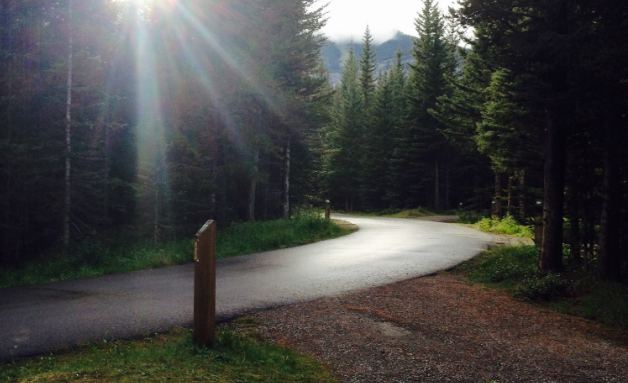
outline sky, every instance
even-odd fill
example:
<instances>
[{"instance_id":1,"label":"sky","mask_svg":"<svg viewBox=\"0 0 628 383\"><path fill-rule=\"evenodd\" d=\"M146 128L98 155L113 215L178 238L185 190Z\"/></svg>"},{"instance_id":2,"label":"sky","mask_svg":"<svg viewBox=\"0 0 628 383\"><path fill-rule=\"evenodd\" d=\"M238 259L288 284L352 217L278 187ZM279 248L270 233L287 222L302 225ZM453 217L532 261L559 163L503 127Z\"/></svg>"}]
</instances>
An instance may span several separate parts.
<instances>
[{"instance_id":1,"label":"sky","mask_svg":"<svg viewBox=\"0 0 628 383\"><path fill-rule=\"evenodd\" d=\"M323 31L332 41L341 41L352 38L357 42L361 40L367 25L369 25L372 34L376 43L384 42L393 37L397 30L416 37L414 22L417 15L423 6L423 0L319 0L319 4L329 3L327 10L328 21ZM437 0L441 9L445 11L457 1L455 0Z\"/></svg>"}]
</instances>

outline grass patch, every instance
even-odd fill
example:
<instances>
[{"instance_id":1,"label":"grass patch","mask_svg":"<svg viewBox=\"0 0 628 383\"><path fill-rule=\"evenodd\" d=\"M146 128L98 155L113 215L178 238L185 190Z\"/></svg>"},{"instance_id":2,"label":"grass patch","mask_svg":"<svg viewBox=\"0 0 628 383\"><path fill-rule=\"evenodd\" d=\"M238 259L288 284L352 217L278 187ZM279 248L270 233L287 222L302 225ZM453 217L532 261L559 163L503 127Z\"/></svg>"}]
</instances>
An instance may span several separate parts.
<instances>
[{"instance_id":1,"label":"grass patch","mask_svg":"<svg viewBox=\"0 0 628 383\"><path fill-rule=\"evenodd\" d=\"M392 208L381 211L375 212L356 212L350 214L353 214L363 216L384 217L399 218L416 218L439 215L443 215L456 214L455 212L450 211L439 213L431 211L421 207L414 209L409 209L405 210Z\"/></svg>"},{"instance_id":2,"label":"grass patch","mask_svg":"<svg viewBox=\"0 0 628 383\"><path fill-rule=\"evenodd\" d=\"M460 266L456 271L471 281L493 288L497 288L509 292L513 297L535 303L560 312L582 317L611 325L628 328L628 286L616 283L600 281L589 275L583 273L551 274L542 277L537 275L537 267L539 256L539 249L533 246L518 246L516 247L498 247L490 250Z\"/></svg>"},{"instance_id":3,"label":"grass patch","mask_svg":"<svg viewBox=\"0 0 628 383\"><path fill-rule=\"evenodd\" d=\"M210 382L334 382L333 377L311 356L300 354L288 348L275 345L252 334L245 334L230 328L223 328L218 331L216 344L213 349L198 348L193 345L191 330L179 329L169 333L132 341L114 341L86 347L64 354L43 357L1 366L0 371L0 382L119 382L154 381L191 382L203 381Z\"/></svg>"},{"instance_id":4,"label":"grass patch","mask_svg":"<svg viewBox=\"0 0 628 383\"><path fill-rule=\"evenodd\" d=\"M496 218L484 218L474 224L474 227L479 230L486 232L509 235L525 238L534 238L534 232L532 227L519 224L512 216L507 216L502 219Z\"/></svg>"},{"instance_id":5,"label":"grass patch","mask_svg":"<svg viewBox=\"0 0 628 383\"><path fill-rule=\"evenodd\" d=\"M78 245L68 254L62 254L28 263L17 269L0 270L0 288L13 286L73 279L190 263L193 257L194 239L189 239L158 243L146 240L122 240L118 242L99 240L88 240ZM282 220L248 223L236 223L226 229L217 231L217 257L222 258L290 247L338 237L352 232L353 230L341 227L316 215L302 215L289 220Z\"/></svg>"},{"instance_id":6,"label":"grass patch","mask_svg":"<svg viewBox=\"0 0 628 383\"><path fill-rule=\"evenodd\" d=\"M253 253L296 246L338 237L353 232L353 230L341 227L330 220L326 220L318 216L308 216L289 220L282 220L248 223L239 223L219 232L218 236L217 251L218 259L237 255Z\"/></svg>"}]
</instances>

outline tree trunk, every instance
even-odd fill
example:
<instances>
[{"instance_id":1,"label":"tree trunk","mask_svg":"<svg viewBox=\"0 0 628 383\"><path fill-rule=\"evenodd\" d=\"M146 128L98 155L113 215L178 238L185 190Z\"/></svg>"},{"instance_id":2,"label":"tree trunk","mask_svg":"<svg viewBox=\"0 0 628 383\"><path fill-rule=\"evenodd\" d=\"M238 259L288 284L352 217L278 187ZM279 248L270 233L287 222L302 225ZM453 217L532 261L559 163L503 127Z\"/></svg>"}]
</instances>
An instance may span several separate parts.
<instances>
[{"instance_id":1,"label":"tree trunk","mask_svg":"<svg viewBox=\"0 0 628 383\"><path fill-rule=\"evenodd\" d=\"M621 187L619 166L618 161L618 143L620 139L614 126L609 122L606 128L606 150L604 158L604 197L600 225L600 236L597 273L599 278L603 280L620 281L621 277L621 261L619 248Z\"/></svg>"},{"instance_id":2,"label":"tree trunk","mask_svg":"<svg viewBox=\"0 0 628 383\"><path fill-rule=\"evenodd\" d=\"M445 209L447 209L447 210L451 208L450 199L450 167L448 166L447 165L445 175L446 173L445 192Z\"/></svg>"},{"instance_id":3,"label":"tree trunk","mask_svg":"<svg viewBox=\"0 0 628 383\"><path fill-rule=\"evenodd\" d=\"M563 127L558 125L556 119L557 112L549 106L546 110L547 143L545 156L544 177L543 235L539 265L539 272L543 274L550 272L560 272L563 268L562 252L563 238L563 210L565 167L565 135Z\"/></svg>"},{"instance_id":4,"label":"tree trunk","mask_svg":"<svg viewBox=\"0 0 628 383\"><path fill-rule=\"evenodd\" d=\"M512 216L513 214L513 201L514 175L509 175L508 180L507 201L507 215Z\"/></svg>"},{"instance_id":5,"label":"tree trunk","mask_svg":"<svg viewBox=\"0 0 628 383\"><path fill-rule=\"evenodd\" d=\"M109 124L105 119L105 130L104 155L105 159L104 170L104 187L103 210L103 216L105 224L109 224L109 203L110 181L109 177L110 175L110 139Z\"/></svg>"},{"instance_id":6,"label":"tree trunk","mask_svg":"<svg viewBox=\"0 0 628 383\"><path fill-rule=\"evenodd\" d=\"M159 185L155 185L155 191L154 214L154 228L153 239L156 244L160 239L159 230L161 211L161 202L159 190Z\"/></svg>"},{"instance_id":7,"label":"tree trunk","mask_svg":"<svg viewBox=\"0 0 628 383\"><path fill-rule=\"evenodd\" d=\"M253 174L251 178L249 194L249 207L248 211L249 215L248 220L251 222L255 222L255 206L258 172L259 160L259 156L260 150L258 146L255 150L253 160Z\"/></svg>"},{"instance_id":8,"label":"tree trunk","mask_svg":"<svg viewBox=\"0 0 628 383\"><path fill-rule=\"evenodd\" d=\"M72 0L68 0L68 65L66 90L67 94L66 100L65 151L65 159L64 194L65 198L64 203L63 230L63 241L64 251L68 250L70 239L70 224L71 202L71 117L72 95L73 67L73 40L72 17Z\"/></svg>"},{"instance_id":9,"label":"tree trunk","mask_svg":"<svg viewBox=\"0 0 628 383\"><path fill-rule=\"evenodd\" d=\"M211 171L212 191L210 195L210 202L211 206L210 215L210 219L215 220L216 218L217 208L216 201L217 203L216 194L217 184L216 167L214 162L211 166Z\"/></svg>"},{"instance_id":10,"label":"tree trunk","mask_svg":"<svg viewBox=\"0 0 628 383\"><path fill-rule=\"evenodd\" d=\"M495 174L495 194L493 203L492 216L495 218L503 218L502 207L502 174L496 171Z\"/></svg>"},{"instance_id":11,"label":"tree trunk","mask_svg":"<svg viewBox=\"0 0 628 383\"><path fill-rule=\"evenodd\" d=\"M290 171L291 149L291 143L289 138L286 147L285 167L284 188L284 193L283 216L284 219L290 219Z\"/></svg>"},{"instance_id":12,"label":"tree trunk","mask_svg":"<svg viewBox=\"0 0 628 383\"><path fill-rule=\"evenodd\" d=\"M579 211L578 196L576 190L574 186L569 186L569 201L568 205L569 209L570 233L570 256L573 262L580 262L581 260L580 228L580 218Z\"/></svg>"},{"instance_id":13,"label":"tree trunk","mask_svg":"<svg viewBox=\"0 0 628 383\"><path fill-rule=\"evenodd\" d=\"M593 259L594 247L595 226L592 218L591 209L591 202L590 202L593 198L593 191L590 185L586 193L586 197L584 201L584 220L583 224L584 228L585 260L584 258L585 266L585 270L589 272L590 261Z\"/></svg>"},{"instance_id":14,"label":"tree trunk","mask_svg":"<svg viewBox=\"0 0 628 383\"><path fill-rule=\"evenodd\" d=\"M435 162L434 172L435 170L434 177L434 208L437 212L440 208L439 193L439 163L437 159Z\"/></svg>"},{"instance_id":15,"label":"tree trunk","mask_svg":"<svg viewBox=\"0 0 628 383\"><path fill-rule=\"evenodd\" d=\"M522 221L526 219L526 205L525 174L525 170L522 170L519 174L519 216Z\"/></svg>"}]
</instances>

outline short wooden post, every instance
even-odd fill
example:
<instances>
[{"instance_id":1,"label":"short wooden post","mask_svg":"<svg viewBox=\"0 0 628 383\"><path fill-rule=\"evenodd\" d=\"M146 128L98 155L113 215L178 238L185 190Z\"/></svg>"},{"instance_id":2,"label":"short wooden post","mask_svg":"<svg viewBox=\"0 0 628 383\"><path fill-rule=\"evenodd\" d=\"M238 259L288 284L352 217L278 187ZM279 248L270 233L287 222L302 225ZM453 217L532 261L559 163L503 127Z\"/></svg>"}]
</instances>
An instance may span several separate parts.
<instances>
[{"instance_id":1,"label":"short wooden post","mask_svg":"<svg viewBox=\"0 0 628 383\"><path fill-rule=\"evenodd\" d=\"M194 342L198 347L207 346L213 346L215 339L216 297L216 222L209 219L196 235L194 257L195 262L194 281Z\"/></svg>"},{"instance_id":2,"label":"short wooden post","mask_svg":"<svg viewBox=\"0 0 628 383\"><path fill-rule=\"evenodd\" d=\"M328 200L326 200L325 207L325 219L329 220L330 218L331 207L330 206L330 201Z\"/></svg>"}]
</instances>

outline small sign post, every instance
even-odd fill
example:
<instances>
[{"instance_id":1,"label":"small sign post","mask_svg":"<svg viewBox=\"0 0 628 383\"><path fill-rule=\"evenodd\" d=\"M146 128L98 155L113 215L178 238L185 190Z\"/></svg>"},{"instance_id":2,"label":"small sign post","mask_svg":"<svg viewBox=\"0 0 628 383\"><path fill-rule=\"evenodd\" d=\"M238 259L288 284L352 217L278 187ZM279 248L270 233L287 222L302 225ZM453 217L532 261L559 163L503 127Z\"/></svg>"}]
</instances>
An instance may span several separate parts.
<instances>
[{"instance_id":1,"label":"small sign post","mask_svg":"<svg viewBox=\"0 0 628 383\"><path fill-rule=\"evenodd\" d=\"M328 200L326 200L325 207L325 219L328 220L330 219L330 210L331 212L330 201Z\"/></svg>"},{"instance_id":2,"label":"small sign post","mask_svg":"<svg viewBox=\"0 0 628 383\"><path fill-rule=\"evenodd\" d=\"M194 255L195 266L194 277L194 342L197 346L201 347L205 346L209 347L213 346L215 339L216 297L216 222L209 219L196 235Z\"/></svg>"}]
</instances>

